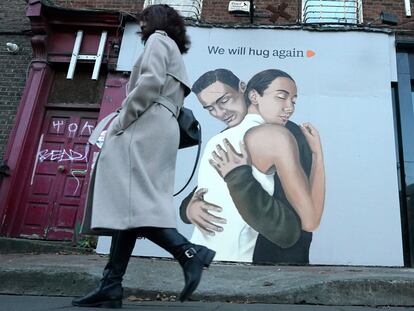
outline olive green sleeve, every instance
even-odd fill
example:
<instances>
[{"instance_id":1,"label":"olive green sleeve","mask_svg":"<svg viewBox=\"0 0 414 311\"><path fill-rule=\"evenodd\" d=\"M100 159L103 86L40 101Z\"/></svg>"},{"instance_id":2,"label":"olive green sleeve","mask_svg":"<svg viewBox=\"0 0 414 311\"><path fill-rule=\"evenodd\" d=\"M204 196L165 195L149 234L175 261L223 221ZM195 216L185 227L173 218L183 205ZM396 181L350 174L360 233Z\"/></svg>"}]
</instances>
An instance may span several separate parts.
<instances>
[{"instance_id":1,"label":"olive green sleeve","mask_svg":"<svg viewBox=\"0 0 414 311\"><path fill-rule=\"evenodd\" d=\"M244 165L236 168L226 175L224 179L227 184L230 194L234 203L243 219L254 229L270 241L283 248L289 247L295 244L299 239L301 232L301 225L300 218L293 209L285 204L269 195L252 175L252 168L248 165Z\"/></svg>"},{"instance_id":2,"label":"olive green sleeve","mask_svg":"<svg viewBox=\"0 0 414 311\"><path fill-rule=\"evenodd\" d=\"M183 199L179 207L180 217L183 222L187 224L191 224L191 222L188 218L186 214L186 213L189 203L191 200L197 188L198 187L195 187L192 192L189 193L186 198Z\"/></svg>"}]
</instances>

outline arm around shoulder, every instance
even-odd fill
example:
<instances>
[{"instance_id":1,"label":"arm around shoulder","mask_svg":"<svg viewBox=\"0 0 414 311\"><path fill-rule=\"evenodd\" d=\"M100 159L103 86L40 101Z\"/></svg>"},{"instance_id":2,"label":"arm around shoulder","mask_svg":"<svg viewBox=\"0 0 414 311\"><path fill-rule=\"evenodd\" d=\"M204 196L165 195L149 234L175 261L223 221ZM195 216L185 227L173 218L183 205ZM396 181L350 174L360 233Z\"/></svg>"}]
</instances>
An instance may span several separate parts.
<instances>
[{"instance_id":1,"label":"arm around shoulder","mask_svg":"<svg viewBox=\"0 0 414 311\"><path fill-rule=\"evenodd\" d=\"M257 168L263 172L267 172L270 168L275 168L282 184L283 190L288 200L299 216L301 220L303 230L308 231L314 231L319 226L320 220L320 210L316 203L314 202L309 181L300 163L298 147L293 135L285 128L277 125L264 125L253 129L246 134L246 143L252 156L252 162Z\"/></svg>"},{"instance_id":2,"label":"arm around shoulder","mask_svg":"<svg viewBox=\"0 0 414 311\"><path fill-rule=\"evenodd\" d=\"M243 165L236 168L226 175L225 180L233 201L243 219L254 229L264 236L270 241L283 248L290 247L296 243L300 237L301 227L300 219L294 210L281 202L275 199L266 192L252 174L252 168L248 165Z\"/></svg>"}]
</instances>

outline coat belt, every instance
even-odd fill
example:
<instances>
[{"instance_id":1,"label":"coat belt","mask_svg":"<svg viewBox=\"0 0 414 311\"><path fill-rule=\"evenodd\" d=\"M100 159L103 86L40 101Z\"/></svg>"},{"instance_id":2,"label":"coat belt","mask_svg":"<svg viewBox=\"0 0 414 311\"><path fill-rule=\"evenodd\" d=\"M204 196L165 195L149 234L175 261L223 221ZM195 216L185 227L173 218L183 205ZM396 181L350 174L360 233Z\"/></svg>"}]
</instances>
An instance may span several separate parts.
<instances>
[{"instance_id":1,"label":"coat belt","mask_svg":"<svg viewBox=\"0 0 414 311\"><path fill-rule=\"evenodd\" d=\"M117 111L109 114L99 122L93 131L88 140L89 143L93 145L95 145L96 144L101 133L110 122L119 112Z\"/></svg>"},{"instance_id":2,"label":"coat belt","mask_svg":"<svg viewBox=\"0 0 414 311\"><path fill-rule=\"evenodd\" d=\"M168 98L164 96L160 96L153 101L160 104L172 112L177 119L179 114L180 110L181 109Z\"/></svg>"}]
</instances>

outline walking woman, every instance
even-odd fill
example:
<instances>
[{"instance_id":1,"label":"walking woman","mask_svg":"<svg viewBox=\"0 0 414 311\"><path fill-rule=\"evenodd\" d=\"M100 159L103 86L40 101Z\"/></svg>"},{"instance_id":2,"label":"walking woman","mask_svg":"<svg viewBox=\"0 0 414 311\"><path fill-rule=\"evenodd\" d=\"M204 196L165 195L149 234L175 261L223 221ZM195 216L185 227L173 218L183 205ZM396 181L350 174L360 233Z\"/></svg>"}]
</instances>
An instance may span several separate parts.
<instances>
[{"instance_id":1,"label":"walking woman","mask_svg":"<svg viewBox=\"0 0 414 311\"><path fill-rule=\"evenodd\" d=\"M110 124L91 182L84 222L84 230L98 234L113 235L108 262L104 269L102 281L95 290L85 296L72 301L73 306L118 308L122 306L123 289L121 283L137 237L145 237L171 253L179 262L183 270L185 281L185 285L179 297L182 302L191 295L198 285L204 267L208 267L213 259L215 252L203 246L192 244L176 230L176 216L173 206L173 189L176 159L179 143L179 130L176 118L186 96L190 93L190 89L182 55L188 51L190 45L183 20L176 11L167 5L154 5L143 10L137 17L142 32L141 36L145 46L143 53L136 62L131 73L128 88L128 94L120 110Z\"/></svg>"}]
</instances>

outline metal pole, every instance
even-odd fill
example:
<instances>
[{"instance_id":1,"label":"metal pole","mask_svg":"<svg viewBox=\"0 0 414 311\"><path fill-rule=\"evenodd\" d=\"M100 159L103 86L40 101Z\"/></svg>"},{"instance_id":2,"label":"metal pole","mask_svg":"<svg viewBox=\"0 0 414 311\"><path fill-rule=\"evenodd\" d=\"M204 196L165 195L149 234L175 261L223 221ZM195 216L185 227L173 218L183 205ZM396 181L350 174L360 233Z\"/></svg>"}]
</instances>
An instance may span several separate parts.
<instances>
[{"instance_id":1,"label":"metal pole","mask_svg":"<svg viewBox=\"0 0 414 311\"><path fill-rule=\"evenodd\" d=\"M77 33L77 34L72 55L68 71L66 79L73 79L75 69L79 53L82 40L83 36L83 31L81 30L80 29Z\"/></svg>"},{"instance_id":2,"label":"metal pole","mask_svg":"<svg viewBox=\"0 0 414 311\"><path fill-rule=\"evenodd\" d=\"M404 0L405 5L405 9L406 15L407 17L411 16L411 11L410 0Z\"/></svg>"},{"instance_id":3,"label":"metal pole","mask_svg":"<svg viewBox=\"0 0 414 311\"><path fill-rule=\"evenodd\" d=\"M250 23L253 24L254 20L254 0L250 0Z\"/></svg>"},{"instance_id":4,"label":"metal pole","mask_svg":"<svg viewBox=\"0 0 414 311\"><path fill-rule=\"evenodd\" d=\"M97 80L98 78L99 73L101 65L104 52L104 49L107 38L107 31L103 31L101 35L101 37L98 49L97 57L95 63L93 72L92 77L93 80Z\"/></svg>"}]
</instances>

